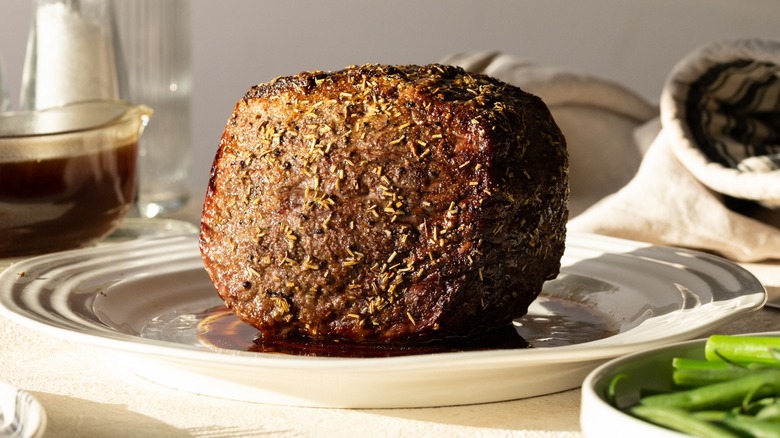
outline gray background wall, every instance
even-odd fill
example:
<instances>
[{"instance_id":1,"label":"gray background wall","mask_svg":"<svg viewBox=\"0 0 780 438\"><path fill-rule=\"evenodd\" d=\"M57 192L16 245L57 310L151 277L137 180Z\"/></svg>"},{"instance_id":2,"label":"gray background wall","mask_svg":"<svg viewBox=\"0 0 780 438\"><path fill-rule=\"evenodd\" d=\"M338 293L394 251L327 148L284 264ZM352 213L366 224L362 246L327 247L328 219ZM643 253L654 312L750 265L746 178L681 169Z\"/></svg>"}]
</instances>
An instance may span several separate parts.
<instances>
[{"instance_id":1,"label":"gray background wall","mask_svg":"<svg viewBox=\"0 0 780 438\"><path fill-rule=\"evenodd\" d=\"M656 102L666 76L676 62L701 44L733 37L780 38L780 3L776 0L400 0L386 1L352 0L218 0L192 0L194 92L193 99L193 161L191 177L193 198L199 203L205 189L209 168L225 121L234 104L251 85L279 76L311 69L331 70L368 62L391 63L432 63L453 52L480 50L499 50L543 64L565 67L594 74L623 84ZM16 104L32 3L28 0L0 0L0 56L4 60L7 84L11 89L12 103Z\"/></svg>"}]
</instances>

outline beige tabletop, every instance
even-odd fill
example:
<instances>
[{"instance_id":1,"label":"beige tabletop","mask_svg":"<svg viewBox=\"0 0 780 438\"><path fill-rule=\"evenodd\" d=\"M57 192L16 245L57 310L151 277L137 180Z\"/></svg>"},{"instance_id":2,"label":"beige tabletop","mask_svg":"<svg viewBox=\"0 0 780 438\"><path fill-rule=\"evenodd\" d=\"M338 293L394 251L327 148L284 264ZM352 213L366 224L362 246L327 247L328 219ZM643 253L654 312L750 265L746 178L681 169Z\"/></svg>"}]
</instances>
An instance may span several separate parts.
<instances>
[{"instance_id":1,"label":"beige tabletop","mask_svg":"<svg viewBox=\"0 0 780 438\"><path fill-rule=\"evenodd\" d=\"M108 350L49 337L0 317L0 380L31 392L42 404L49 418L44 437L209 437L400 436L494 437L511 436L546 437L581 437L579 422L580 391L576 389L559 393L513 401L452 407L402 409L332 409L277 406L220 399L173 389L144 379L133 373L123 362L123 356ZM729 334L780 331L780 311L768 307L719 328L716 332Z\"/></svg>"},{"instance_id":2,"label":"beige tabletop","mask_svg":"<svg viewBox=\"0 0 780 438\"><path fill-rule=\"evenodd\" d=\"M367 410L304 408L256 404L213 398L172 389L138 377L122 364L122 357L103 349L50 338L0 318L0 379L32 393L44 407L49 417L45 437L245 437L360 436L448 436L491 437L514 436L543 437L580 437L579 414L580 393L578 389L549 395L514 401L454 407ZM780 311L766 307L756 313L720 328L719 333L741 333L780 330Z\"/></svg>"}]
</instances>

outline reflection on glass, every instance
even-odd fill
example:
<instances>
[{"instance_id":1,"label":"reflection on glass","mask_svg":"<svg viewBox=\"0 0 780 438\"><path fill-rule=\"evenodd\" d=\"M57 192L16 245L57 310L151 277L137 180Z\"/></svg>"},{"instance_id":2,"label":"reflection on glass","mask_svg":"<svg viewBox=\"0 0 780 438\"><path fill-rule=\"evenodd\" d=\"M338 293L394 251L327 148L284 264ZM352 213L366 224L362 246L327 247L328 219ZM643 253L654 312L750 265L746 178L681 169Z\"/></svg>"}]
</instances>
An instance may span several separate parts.
<instances>
[{"instance_id":1,"label":"reflection on glass","mask_svg":"<svg viewBox=\"0 0 780 438\"><path fill-rule=\"evenodd\" d=\"M3 60L1 55L0 58L0 112L8 111L10 108L10 102L8 96L8 91L5 84L4 69Z\"/></svg>"}]
</instances>

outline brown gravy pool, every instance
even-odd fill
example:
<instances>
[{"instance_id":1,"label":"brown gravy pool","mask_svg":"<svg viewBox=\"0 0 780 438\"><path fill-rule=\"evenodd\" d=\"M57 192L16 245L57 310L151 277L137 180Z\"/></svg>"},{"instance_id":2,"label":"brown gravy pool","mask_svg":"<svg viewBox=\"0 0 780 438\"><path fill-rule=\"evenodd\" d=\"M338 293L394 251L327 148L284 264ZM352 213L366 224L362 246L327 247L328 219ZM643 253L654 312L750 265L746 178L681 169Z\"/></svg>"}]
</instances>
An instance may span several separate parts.
<instances>
[{"instance_id":1,"label":"brown gravy pool","mask_svg":"<svg viewBox=\"0 0 780 438\"><path fill-rule=\"evenodd\" d=\"M305 340L265 341L259 338L255 328L241 321L228 309L223 306L212 308L197 316L201 321L198 331L198 339L206 345L224 349L268 353L274 353L304 356L335 357L385 357L449 352L560 346L582 343L604 338L615 334L614 330L604 320L581 304L550 298L543 298L545 306L553 311L553 316L529 314L517 320L514 324L477 337L448 339L411 346L401 345L368 345L345 343L312 343Z\"/></svg>"}]
</instances>

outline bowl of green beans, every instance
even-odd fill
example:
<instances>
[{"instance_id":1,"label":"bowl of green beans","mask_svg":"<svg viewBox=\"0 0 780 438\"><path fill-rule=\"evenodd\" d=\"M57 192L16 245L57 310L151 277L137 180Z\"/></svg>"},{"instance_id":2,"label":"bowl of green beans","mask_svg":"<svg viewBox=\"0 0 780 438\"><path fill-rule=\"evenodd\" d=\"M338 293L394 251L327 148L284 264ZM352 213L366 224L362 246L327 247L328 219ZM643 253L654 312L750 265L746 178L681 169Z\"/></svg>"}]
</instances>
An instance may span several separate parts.
<instances>
[{"instance_id":1,"label":"bowl of green beans","mask_svg":"<svg viewBox=\"0 0 780 438\"><path fill-rule=\"evenodd\" d=\"M780 437L780 332L738 336L714 335L707 338L679 343L629 355L609 361L592 371L583 382L580 421L584 436L602 438L635 436L670 437L693 436L710 437Z\"/></svg>"}]
</instances>

